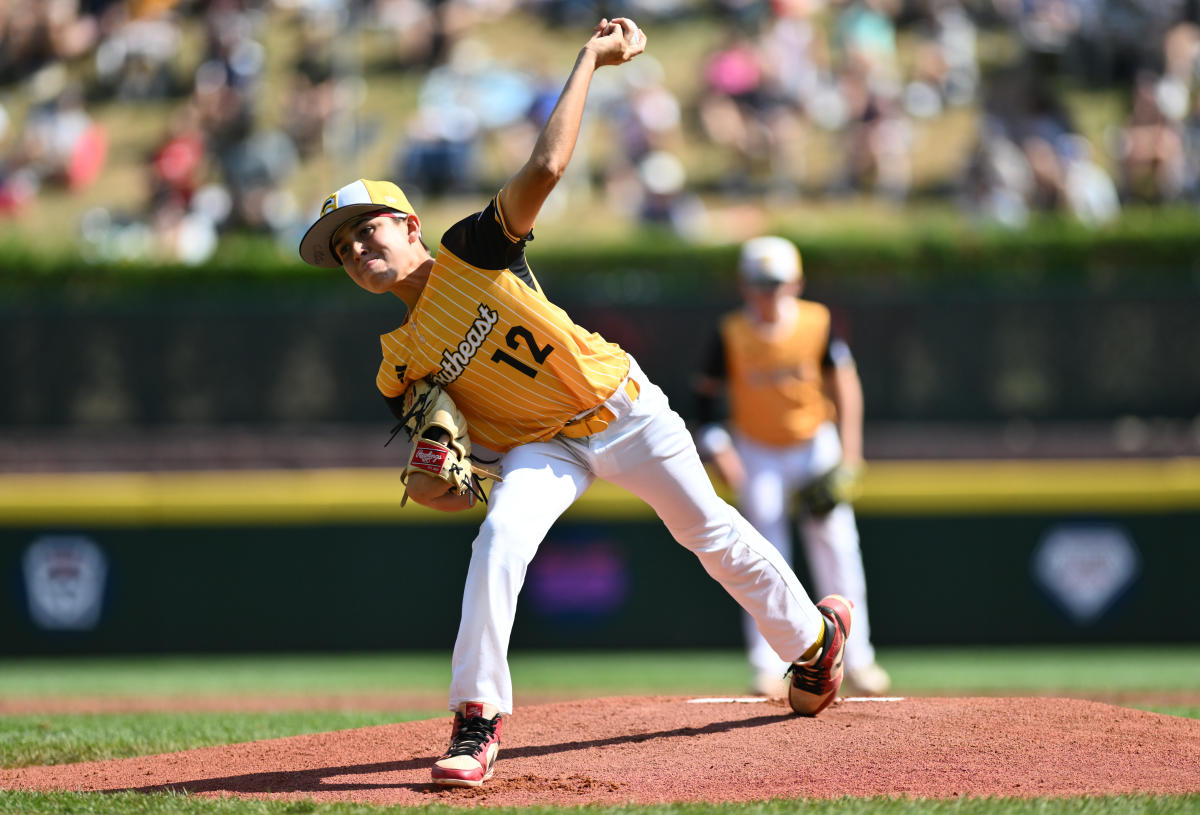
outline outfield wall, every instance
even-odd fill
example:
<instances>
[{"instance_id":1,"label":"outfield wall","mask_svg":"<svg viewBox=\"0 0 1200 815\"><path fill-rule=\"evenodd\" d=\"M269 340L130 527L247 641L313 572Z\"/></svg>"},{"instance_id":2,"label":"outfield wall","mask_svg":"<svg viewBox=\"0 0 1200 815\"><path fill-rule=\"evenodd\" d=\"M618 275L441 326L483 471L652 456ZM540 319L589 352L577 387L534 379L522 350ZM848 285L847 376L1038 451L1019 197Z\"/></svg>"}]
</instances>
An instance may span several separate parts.
<instances>
[{"instance_id":1,"label":"outfield wall","mask_svg":"<svg viewBox=\"0 0 1200 815\"><path fill-rule=\"evenodd\" d=\"M0 401L0 431L196 427L278 427L332 422L386 428L391 420L374 386L379 359L379 335L394 329L399 315L391 298L368 298L350 287L300 296L283 287L256 296L195 290L114 299L65 294L43 301L0 300L0 370L11 397ZM1193 421L1200 403L1200 377L1189 376L1200 353L1200 296L1193 285L1101 292L1049 286L1013 289L994 284L927 289L898 283L882 292L848 289L814 279L810 294L831 307L837 329L851 344L862 375L869 422L1109 421L1124 416ZM616 286L575 289L556 279L549 290L579 323L628 349L686 419L693 419L692 376L699 366L719 316L738 304L736 292L699 287L682 303L656 287L653 276L633 276Z\"/></svg>"},{"instance_id":2,"label":"outfield wall","mask_svg":"<svg viewBox=\"0 0 1200 815\"><path fill-rule=\"evenodd\" d=\"M0 475L0 654L449 648L457 625L461 587L479 512L445 516L411 505L400 511L396 470L297 470L269 472ZM1200 571L1200 460L880 462L870 469L859 509L875 636L880 646L1046 642L1196 642L1200 637L1194 582ZM555 526L530 569L513 636L513 648L608 647L731 647L741 639L737 609L688 552L675 545L650 511L619 489L599 483Z\"/></svg>"}]
</instances>

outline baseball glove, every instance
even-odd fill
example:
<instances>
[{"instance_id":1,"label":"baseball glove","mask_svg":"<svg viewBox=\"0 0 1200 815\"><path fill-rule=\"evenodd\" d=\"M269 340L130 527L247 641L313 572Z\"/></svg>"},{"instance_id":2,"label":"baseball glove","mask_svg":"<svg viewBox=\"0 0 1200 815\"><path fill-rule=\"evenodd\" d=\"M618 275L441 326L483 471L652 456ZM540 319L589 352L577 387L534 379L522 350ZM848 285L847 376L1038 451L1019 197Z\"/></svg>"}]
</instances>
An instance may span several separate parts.
<instances>
[{"instance_id":1,"label":"baseball glove","mask_svg":"<svg viewBox=\"0 0 1200 815\"><path fill-rule=\"evenodd\" d=\"M838 464L834 469L807 485L797 496L801 508L812 516L820 517L828 514L840 503L852 503L861 493L860 483L861 469Z\"/></svg>"},{"instance_id":2,"label":"baseball glove","mask_svg":"<svg viewBox=\"0 0 1200 815\"><path fill-rule=\"evenodd\" d=\"M440 386L421 379L411 384L403 395L401 420L392 431L392 439L403 429L413 443L410 456L401 478L405 485L413 472L423 472L448 483L457 495L472 495L472 504L476 499L487 502L480 480L484 476L500 481L499 474L483 467L472 459L472 448L466 420L451 398ZM400 506L406 505L408 495L406 490Z\"/></svg>"}]
</instances>

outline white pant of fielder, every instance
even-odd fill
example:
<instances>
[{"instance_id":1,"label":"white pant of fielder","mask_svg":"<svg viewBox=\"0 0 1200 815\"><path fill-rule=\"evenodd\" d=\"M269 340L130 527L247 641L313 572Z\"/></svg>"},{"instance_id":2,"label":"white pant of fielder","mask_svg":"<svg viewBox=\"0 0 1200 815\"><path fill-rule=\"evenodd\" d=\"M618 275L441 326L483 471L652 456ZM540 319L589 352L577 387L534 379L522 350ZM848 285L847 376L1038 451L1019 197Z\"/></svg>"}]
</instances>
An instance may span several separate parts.
<instances>
[{"instance_id":1,"label":"white pant of fielder","mask_svg":"<svg viewBox=\"0 0 1200 815\"><path fill-rule=\"evenodd\" d=\"M835 467L842 459L841 443L835 425L827 422L821 425L811 441L783 448L766 446L735 434L734 442L748 477L740 496L741 509L745 516L780 552L789 565L794 564L791 531L791 500L802 487ZM844 503L837 505L827 516L817 518L804 513L799 520L799 529L815 589L820 596L837 592L854 603L854 623L847 641L844 660L848 671L868 666L875 661L867 611L866 586L858 532L853 507ZM745 633L750 663L756 673L782 675L788 663L779 659L760 635L752 620L746 617Z\"/></svg>"},{"instance_id":2,"label":"white pant of fielder","mask_svg":"<svg viewBox=\"0 0 1200 815\"><path fill-rule=\"evenodd\" d=\"M580 439L557 438L516 447L502 457L504 480L492 487L487 514L474 541L464 591L462 616L454 650L449 705L451 711L467 700L495 705L502 713L512 713L513 697L507 654L518 596L527 568L552 524L599 477L631 491L654 509L676 540L697 555L706 571L722 585L755 622L756 631L781 665L797 659L817 640L823 625L820 613L777 548L716 493L683 420L671 409L665 394L645 377L632 358L630 376L640 385L640 396L632 403L622 386L606 404L617 417L605 431Z\"/></svg>"}]
</instances>

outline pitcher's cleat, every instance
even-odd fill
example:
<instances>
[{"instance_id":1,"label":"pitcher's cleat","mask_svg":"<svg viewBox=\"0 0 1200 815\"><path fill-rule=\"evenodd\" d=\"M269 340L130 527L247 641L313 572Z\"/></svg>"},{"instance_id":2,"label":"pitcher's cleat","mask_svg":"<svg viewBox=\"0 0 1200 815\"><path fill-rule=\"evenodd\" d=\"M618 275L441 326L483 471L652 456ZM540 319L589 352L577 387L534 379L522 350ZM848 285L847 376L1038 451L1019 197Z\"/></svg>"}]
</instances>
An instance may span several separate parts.
<instances>
[{"instance_id":1,"label":"pitcher's cleat","mask_svg":"<svg viewBox=\"0 0 1200 815\"><path fill-rule=\"evenodd\" d=\"M822 599L817 606L825 621L824 635L821 647L816 657L804 663L793 663L789 669L790 683L788 690L788 702L795 713L802 715L813 716L823 710L835 700L843 679L843 657L846 640L852 623L852 603L841 595L833 594Z\"/></svg>"},{"instance_id":2,"label":"pitcher's cleat","mask_svg":"<svg viewBox=\"0 0 1200 815\"><path fill-rule=\"evenodd\" d=\"M434 763L432 770L432 780L437 785L478 787L486 780L492 777L498 755L502 723L502 717L498 712L490 719L484 717L483 705L476 703L466 703L461 711L455 713L450 744L446 753Z\"/></svg>"}]
</instances>

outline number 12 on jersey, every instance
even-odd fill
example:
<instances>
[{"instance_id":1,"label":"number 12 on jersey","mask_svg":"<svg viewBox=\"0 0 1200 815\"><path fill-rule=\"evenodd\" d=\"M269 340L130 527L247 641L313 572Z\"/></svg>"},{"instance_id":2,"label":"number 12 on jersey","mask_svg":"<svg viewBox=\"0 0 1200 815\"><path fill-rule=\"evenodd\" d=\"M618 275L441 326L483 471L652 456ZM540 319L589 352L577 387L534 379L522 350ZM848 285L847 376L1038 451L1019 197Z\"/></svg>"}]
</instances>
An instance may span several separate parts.
<instances>
[{"instance_id":1,"label":"number 12 on jersey","mask_svg":"<svg viewBox=\"0 0 1200 815\"><path fill-rule=\"evenodd\" d=\"M540 366L554 349L552 345L538 346L531 332L523 326L515 325L506 333L505 340L509 348L516 350L523 344L527 347L535 363ZM523 374L532 378L536 377L537 370L503 350L499 349L493 353L491 358L494 362L507 364Z\"/></svg>"}]
</instances>

